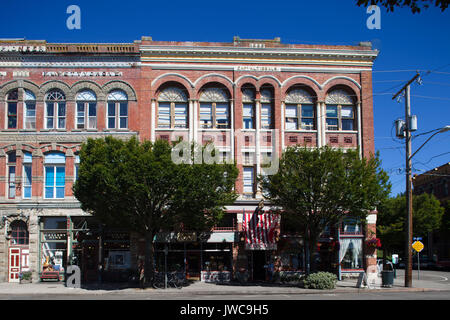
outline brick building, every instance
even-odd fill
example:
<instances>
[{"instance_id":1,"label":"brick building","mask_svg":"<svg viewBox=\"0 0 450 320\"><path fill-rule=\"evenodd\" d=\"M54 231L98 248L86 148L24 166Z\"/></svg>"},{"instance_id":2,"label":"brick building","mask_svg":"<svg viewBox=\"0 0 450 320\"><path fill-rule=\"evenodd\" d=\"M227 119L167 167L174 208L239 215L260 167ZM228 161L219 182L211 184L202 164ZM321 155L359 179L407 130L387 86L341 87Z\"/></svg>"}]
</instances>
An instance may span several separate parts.
<instances>
[{"instance_id":1,"label":"brick building","mask_svg":"<svg viewBox=\"0 0 450 320\"><path fill-rule=\"evenodd\" d=\"M275 259L286 272L302 271L301 239L280 229L281 221L262 214L267 227L278 231L279 237L261 240L259 245L254 245L246 214L253 213L262 197L254 180L258 174L264 173L263 164L274 155L279 155L285 147L297 144L318 147L328 144L336 147L358 149L361 156L369 157L374 151L372 83L372 64L378 53L367 43L351 46L335 46L284 44L277 38L270 40L249 40L235 37L231 43L154 41L148 36L131 44L68 44L26 40L1 40L0 48L0 281L18 281L19 272L32 271L35 279L49 266L63 275L64 268L71 263L80 264L85 281L96 280L98 259L113 280L123 277L123 270L134 270L143 245L138 236L117 230L104 231L91 217L80 209L71 188L77 176L78 154L83 140L110 135L124 139L136 135L142 140L162 139L202 142L213 141L223 159L236 160L240 173L235 187L240 196L234 205L227 207L228 215L207 240L196 234L170 235L156 239L157 264L168 243L169 263L185 270L189 277L207 280L221 270L231 277L243 268L249 271L249 276L255 280L264 278L264 263ZM319 244L321 253L318 259L340 273L359 271L375 263L376 255L364 252L363 239L368 232L353 221L347 221L343 226L326 234ZM375 232L376 214L370 213L367 228Z\"/></svg>"}]
</instances>

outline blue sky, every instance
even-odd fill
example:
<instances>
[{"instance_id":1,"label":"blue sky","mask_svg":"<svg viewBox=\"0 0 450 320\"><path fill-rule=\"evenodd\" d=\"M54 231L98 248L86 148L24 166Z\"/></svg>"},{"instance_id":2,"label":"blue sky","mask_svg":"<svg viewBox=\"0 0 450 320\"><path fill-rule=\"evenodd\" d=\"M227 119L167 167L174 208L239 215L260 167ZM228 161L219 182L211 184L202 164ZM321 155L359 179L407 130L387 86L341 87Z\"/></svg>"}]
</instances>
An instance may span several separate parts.
<instances>
[{"instance_id":1,"label":"blue sky","mask_svg":"<svg viewBox=\"0 0 450 320\"><path fill-rule=\"evenodd\" d=\"M2 1L0 16L0 38L11 38L42 39L51 42L131 42L144 36L151 36L154 40L231 42L233 37L271 39L279 36L284 43L355 45L362 41L371 41L380 53L374 65L373 82L374 103L375 147L380 153L383 168L389 173L393 185L392 195L405 191L405 153L404 144L394 136L393 126L394 120L404 117L404 99L399 103L391 98L418 70L423 76L423 85L413 84L411 88L411 110L418 118L418 135L450 124L450 9L443 13L437 8L430 8L419 14L412 14L408 8L398 8L391 14L381 7L381 29L367 29L366 22L370 15L366 13L366 8L356 6L356 0L338 1L234 1L161 1L73 0L69 1L59 0ZM419 174L450 161L450 131L436 135L413 157L413 173ZM81 30L70 30L66 27L67 7L74 4L81 8ZM413 151L420 147L431 134L425 134L413 139Z\"/></svg>"}]
</instances>

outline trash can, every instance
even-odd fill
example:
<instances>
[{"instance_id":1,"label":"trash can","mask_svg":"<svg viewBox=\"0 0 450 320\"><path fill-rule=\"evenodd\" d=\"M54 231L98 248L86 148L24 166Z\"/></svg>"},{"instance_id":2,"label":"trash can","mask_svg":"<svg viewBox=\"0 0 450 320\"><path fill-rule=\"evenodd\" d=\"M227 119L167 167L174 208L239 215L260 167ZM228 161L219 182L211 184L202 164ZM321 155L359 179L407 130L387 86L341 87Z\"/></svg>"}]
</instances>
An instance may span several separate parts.
<instances>
[{"instance_id":1,"label":"trash can","mask_svg":"<svg viewBox=\"0 0 450 320\"><path fill-rule=\"evenodd\" d=\"M381 272L382 282L382 286L385 287L392 287L394 282L394 271L387 270Z\"/></svg>"}]
</instances>

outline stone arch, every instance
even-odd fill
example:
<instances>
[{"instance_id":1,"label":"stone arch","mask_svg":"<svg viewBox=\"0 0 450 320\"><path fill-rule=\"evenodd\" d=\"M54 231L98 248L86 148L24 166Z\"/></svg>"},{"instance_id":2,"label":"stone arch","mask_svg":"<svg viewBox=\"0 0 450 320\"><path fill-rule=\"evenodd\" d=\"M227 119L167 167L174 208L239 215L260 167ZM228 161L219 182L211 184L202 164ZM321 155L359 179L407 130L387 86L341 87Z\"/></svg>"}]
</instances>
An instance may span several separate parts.
<instances>
[{"instance_id":1,"label":"stone arch","mask_svg":"<svg viewBox=\"0 0 450 320\"><path fill-rule=\"evenodd\" d=\"M155 91L155 99L159 100L160 99L160 95L164 92L167 94L180 95L185 97L183 98L179 97L176 101L187 101L191 96L191 91L187 88L186 88L184 84L177 81L167 81L160 84ZM166 90L170 90L173 89L174 91L170 93L170 92ZM164 101L173 101L169 99Z\"/></svg>"},{"instance_id":2,"label":"stone arch","mask_svg":"<svg viewBox=\"0 0 450 320\"><path fill-rule=\"evenodd\" d=\"M303 85L311 88L314 92L317 97L320 97L319 93L322 88L318 81L317 81L311 77L304 75L295 75L283 81L282 86L285 92L290 88L295 85Z\"/></svg>"},{"instance_id":3,"label":"stone arch","mask_svg":"<svg viewBox=\"0 0 450 320\"><path fill-rule=\"evenodd\" d=\"M117 89L122 90L127 94L129 102L130 101L137 101L137 96L133 87L126 82L124 81L117 80L113 80L103 85L102 89L105 96L107 97L110 91L115 90Z\"/></svg>"},{"instance_id":4,"label":"stone arch","mask_svg":"<svg viewBox=\"0 0 450 320\"><path fill-rule=\"evenodd\" d=\"M181 74L177 73L166 73L156 77L151 83L151 88L156 88L155 92L155 96L156 94L157 89L158 89L164 85L165 83L170 82L178 83L184 86L189 93L189 96L192 96L192 88L194 87L194 83L187 77Z\"/></svg>"},{"instance_id":5,"label":"stone arch","mask_svg":"<svg viewBox=\"0 0 450 320\"><path fill-rule=\"evenodd\" d=\"M75 99L68 84L59 80L50 80L41 85L38 96L36 98L41 101L45 99L45 95L50 91L53 89L57 89L63 92L66 98L66 102L67 100L71 100Z\"/></svg>"},{"instance_id":6,"label":"stone arch","mask_svg":"<svg viewBox=\"0 0 450 320\"><path fill-rule=\"evenodd\" d=\"M96 83L92 81L87 80L83 80L77 82L72 85L71 90L72 95L76 98L77 93L83 90L90 90L94 92L98 101L104 101L106 98L105 94L101 87Z\"/></svg>"},{"instance_id":7,"label":"stone arch","mask_svg":"<svg viewBox=\"0 0 450 320\"><path fill-rule=\"evenodd\" d=\"M339 78L330 79L330 80L326 82L326 86L325 84L323 91L324 95L324 100L325 100L328 93L335 89L342 89L348 91L350 95L354 96L354 102L355 104L361 101L360 98L360 89L354 82L344 78L339 77Z\"/></svg>"},{"instance_id":8,"label":"stone arch","mask_svg":"<svg viewBox=\"0 0 450 320\"><path fill-rule=\"evenodd\" d=\"M232 81L227 77L223 75L219 74L206 74L208 75L204 75L197 79L194 83L196 89L195 96L197 99L199 98L201 93L207 86L211 86L215 83L225 87L230 95L230 100L232 97L233 87L234 85Z\"/></svg>"},{"instance_id":9,"label":"stone arch","mask_svg":"<svg viewBox=\"0 0 450 320\"><path fill-rule=\"evenodd\" d=\"M14 80L6 83L2 86L0 88L0 100L4 100L6 98L6 94L10 91L17 88L21 88L26 89L30 91L34 94L35 97L37 97L39 93L39 86L32 82L27 80L21 80Z\"/></svg>"},{"instance_id":10,"label":"stone arch","mask_svg":"<svg viewBox=\"0 0 450 320\"><path fill-rule=\"evenodd\" d=\"M309 86L302 83L295 83L290 86L285 89L287 90L284 90L282 100L287 102L291 99L293 101L289 101L295 103L300 103L301 100L303 100L303 103L315 103L316 100L317 102L318 97L317 93L314 89ZM297 97L298 102L295 102L292 99L296 99L294 98Z\"/></svg>"}]
</instances>

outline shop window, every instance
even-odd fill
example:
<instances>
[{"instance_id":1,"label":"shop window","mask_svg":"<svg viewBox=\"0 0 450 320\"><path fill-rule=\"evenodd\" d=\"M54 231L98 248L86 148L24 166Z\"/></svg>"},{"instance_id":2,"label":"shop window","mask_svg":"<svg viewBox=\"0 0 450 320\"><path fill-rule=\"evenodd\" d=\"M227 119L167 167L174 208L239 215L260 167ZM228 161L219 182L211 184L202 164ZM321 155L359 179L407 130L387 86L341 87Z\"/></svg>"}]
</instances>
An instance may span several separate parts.
<instances>
[{"instance_id":1,"label":"shop window","mask_svg":"<svg viewBox=\"0 0 450 320\"><path fill-rule=\"evenodd\" d=\"M124 91L120 90L114 90L109 93L108 97L108 101L107 106L108 104L107 117L107 127L110 129L128 129L128 97Z\"/></svg>"},{"instance_id":2,"label":"shop window","mask_svg":"<svg viewBox=\"0 0 450 320\"><path fill-rule=\"evenodd\" d=\"M27 129L36 129L36 100L34 95L31 91L27 90L25 90L24 109L24 128Z\"/></svg>"},{"instance_id":3,"label":"shop window","mask_svg":"<svg viewBox=\"0 0 450 320\"><path fill-rule=\"evenodd\" d=\"M159 94L158 99L158 128L188 128L188 99L185 93L179 88L174 87L170 87L165 89Z\"/></svg>"},{"instance_id":4,"label":"shop window","mask_svg":"<svg viewBox=\"0 0 450 320\"><path fill-rule=\"evenodd\" d=\"M78 93L76 97L77 110L76 123L76 129L95 129L97 126L97 109L96 96L94 92L90 90L85 90Z\"/></svg>"},{"instance_id":5,"label":"shop window","mask_svg":"<svg viewBox=\"0 0 450 320\"><path fill-rule=\"evenodd\" d=\"M63 199L65 192L65 155L60 153L50 153L45 156L45 164L44 168L45 172L45 187L44 198L49 199Z\"/></svg>"},{"instance_id":6,"label":"shop window","mask_svg":"<svg viewBox=\"0 0 450 320\"><path fill-rule=\"evenodd\" d=\"M354 101L350 94L344 90L340 89L337 89L332 91L327 95L326 100L326 130L335 131L353 131L355 127L355 120Z\"/></svg>"},{"instance_id":7,"label":"shop window","mask_svg":"<svg viewBox=\"0 0 450 320\"><path fill-rule=\"evenodd\" d=\"M12 91L7 95L7 128L10 129L17 129L17 117L18 97L18 89L16 89Z\"/></svg>"},{"instance_id":8,"label":"shop window","mask_svg":"<svg viewBox=\"0 0 450 320\"><path fill-rule=\"evenodd\" d=\"M66 123L66 104L65 100L66 100L64 93L58 90L54 90L49 92L46 96L45 121L45 129L65 129Z\"/></svg>"},{"instance_id":9,"label":"shop window","mask_svg":"<svg viewBox=\"0 0 450 320\"><path fill-rule=\"evenodd\" d=\"M24 152L23 157L23 184L22 182L23 189L23 193L22 195L24 199L30 199L32 195L32 154L28 152Z\"/></svg>"},{"instance_id":10,"label":"shop window","mask_svg":"<svg viewBox=\"0 0 450 320\"><path fill-rule=\"evenodd\" d=\"M218 88L208 88L203 90L200 96L200 128L226 129L230 127L229 98L225 90Z\"/></svg>"},{"instance_id":11,"label":"shop window","mask_svg":"<svg viewBox=\"0 0 450 320\"><path fill-rule=\"evenodd\" d=\"M16 245L28 245L29 243L29 234L27 226L25 222L23 221L16 221L18 220L11 222L11 244Z\"/></svg>"},{"instance_id":12,"label":"shop window","mask_svg":"<svg viewBox=\"0 0 450 320\"><path fill-rule=\"evenodd\" d=\"M363 268L363 261L362 244L363 242L361 238L340 238L340 251L339 255L341 267L343 269L358 269Z\"/></svg>"},{"instance_id":13,"label":"shop window","mask_svg":"<svg viewBox=\"0 0 450 320\"><path fill-rule=\"evenodd\" d=\"M314 105L314 100L312 96L305 90L298 88L294 88L288 92L285 102L285 130L315 130L316 117Z\"/></svg>"},{"instance_id":14,"label":"shop window","mask_svg":"<svg viewBox=\"0 0 450 320\"><path fill-rule=\"evenodd\" d=\"M7 160L7 164L8 184L8 198L13 200L16 196L16 151L8 153Z\"/></svg>"}]
</instances>

